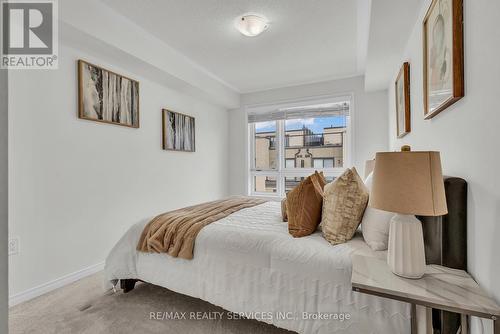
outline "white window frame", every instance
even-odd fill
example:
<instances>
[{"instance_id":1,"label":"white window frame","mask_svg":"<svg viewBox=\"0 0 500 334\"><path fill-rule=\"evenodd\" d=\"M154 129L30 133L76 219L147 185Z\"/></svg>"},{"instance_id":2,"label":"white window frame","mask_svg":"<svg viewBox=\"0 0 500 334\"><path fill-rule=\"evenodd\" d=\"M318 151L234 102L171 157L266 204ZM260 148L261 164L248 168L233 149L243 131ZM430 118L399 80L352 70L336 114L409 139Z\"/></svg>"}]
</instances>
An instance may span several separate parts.
<instances>
[{"instance_id":1,"label":"white window frame","mask_svg":"<svg viewBox=\"0 0 500 334\"><path fill-rule=\"evenodd\" d=\"M346 118L346 141L343 146L343 166L339 167L318 169L312 168L285 168L285 160L284 156L285 148L285 120L276 120L276 134L277 162L277 169L259 170L255 168L255 123L247 123L248 133L247 139L248 141L247 169L248 187L247 191L248 195L252 196L276 198L282 198L286 196L285 189L285 177L306 177L312 174L317 170L323 172L326 177L339 177L352 163L354 154L353 150L354 146L354 102L353 93L337 96L324 96L287 102L295 105L300 104L304 105L311 104L311 105L330 99L337 102L346 101L350 103L349 115ZM255 192L255 176L270 176L276 178L276 193L260 192ZM278 104L264 106L272 111L274 106L277 110ZM247 112L252 107L247 105ZM263 104L257 107L262 108ZM282 106L283 102L278 105Z\"/></svg>"}]
</instances>

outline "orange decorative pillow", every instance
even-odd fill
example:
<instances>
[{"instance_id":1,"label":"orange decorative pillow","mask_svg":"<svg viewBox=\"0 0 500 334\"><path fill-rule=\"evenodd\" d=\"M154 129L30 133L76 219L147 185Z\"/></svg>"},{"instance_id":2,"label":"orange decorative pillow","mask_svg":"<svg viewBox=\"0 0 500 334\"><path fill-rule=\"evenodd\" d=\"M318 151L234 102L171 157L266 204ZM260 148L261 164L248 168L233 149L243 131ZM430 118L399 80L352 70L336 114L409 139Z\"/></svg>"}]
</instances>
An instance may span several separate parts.
<instances>
[{"instance_id":1,"label":"orange decorative pillow","mask_svg":"<svg viewBox=\"0 0 500 334\"><path fill-rule=\"evenodd\" d=\"M316 229L321 220L323 197L323 188L326 183L326 181L322 173L315 172L315 173L304 180L287 194L286 202L288 219L288 225L289 233L294 237L302 237L312 234Z\"/></svg>"},{"instance_id":2,"label":"orange decorative pillow","mask_svg":"<svg viewBox=\"0 0 500 334\"><path fill-rule=\"evenodd\" d=\"M285 197L281 202L281 208L282 218L283 222L287 222L288 221L287 210L287 202L286 204L287 199Z\"/></svg>"}]
</instances>

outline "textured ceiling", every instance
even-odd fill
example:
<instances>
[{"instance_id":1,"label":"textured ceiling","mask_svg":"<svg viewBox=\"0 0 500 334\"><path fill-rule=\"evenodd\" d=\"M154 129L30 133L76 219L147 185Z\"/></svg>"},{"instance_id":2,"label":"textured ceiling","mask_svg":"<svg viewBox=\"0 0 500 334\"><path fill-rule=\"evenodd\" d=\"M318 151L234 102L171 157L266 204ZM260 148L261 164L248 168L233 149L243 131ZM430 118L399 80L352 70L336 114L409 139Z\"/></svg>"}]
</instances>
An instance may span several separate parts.
<instances>
[{"instance_id":1,"label":"textured ceiling","mask_svg":"<svg viewBox=\"0 0 500 334\"><path fill-rule=\"evenodd\" d=\"M154 35L209 72L240 92L247 92L358 75L364 68L364 57L358 53L367 47L360 46L360 31L357 20L359 13L358 6L363 0L199 0L101 0L101 1ZM233 26L234 18L246 12L255 12L265 15L271 22L270 28L260 36L253 38L242 36Z\"/></svg>"}]
</instances>

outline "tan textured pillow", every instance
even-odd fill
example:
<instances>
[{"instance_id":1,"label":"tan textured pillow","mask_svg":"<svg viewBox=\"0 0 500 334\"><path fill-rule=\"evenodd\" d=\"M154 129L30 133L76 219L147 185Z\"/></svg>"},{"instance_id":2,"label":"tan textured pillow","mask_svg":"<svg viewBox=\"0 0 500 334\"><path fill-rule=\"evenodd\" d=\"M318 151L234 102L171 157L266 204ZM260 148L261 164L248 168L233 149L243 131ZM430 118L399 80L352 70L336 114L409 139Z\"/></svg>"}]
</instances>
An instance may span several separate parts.
<instances>
[{"instance_id":1,"label":"tan textured pillow","mask_svg":"<svg viewBox=\"0 0 500 334\"><path fill-rule=\"evenodd\" d=\"M324 237L333 245L343 243L351 239L360 223L369 199L369 192L357 172L355 168L347 170L333 182L328 184L324 188L324 196L322 218L322 229Z\"/></svg>"},{"instance_id":2,"label":"tan textured pillow","mask_svg":"<svg viewBox=\"0 0 500 334\"><path fill-rule=\"evenodd\" d=\"M288 225L289 233L294 237L302 237L312 234L316 229L321 220L321 216L323 199L322 194L323 188L326 183L325 179L322 173L315 173L304 180L287 194L286 202L288 219Z\"/></svg>"},{"instance_id":3,"label":"tan textured pillow","mask_svg":"<svg viewBox=\"0 0 500 334\"><path fill-rule=\"evenodd\" d=\"M281 208L282 218L283 222L287 222L288 221L287 210L287 202L286 204L287 199L285 197L281 202Z\"/></svg>"}]
</instances>

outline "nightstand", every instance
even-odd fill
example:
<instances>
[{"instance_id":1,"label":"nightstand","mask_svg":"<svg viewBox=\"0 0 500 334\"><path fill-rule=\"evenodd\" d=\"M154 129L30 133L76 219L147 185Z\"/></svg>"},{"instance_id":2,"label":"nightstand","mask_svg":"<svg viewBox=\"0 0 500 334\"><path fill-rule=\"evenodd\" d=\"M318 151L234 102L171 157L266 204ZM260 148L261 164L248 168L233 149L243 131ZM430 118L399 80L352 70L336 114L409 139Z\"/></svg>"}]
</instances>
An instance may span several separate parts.
<instances>
[{"instance_id":1,"label":"nightstand","mask_svg":"<svg viewBox=\"0 0 500 334\"><path fill-rule=\"evenodd\" d=\"M352 289L357 292L364 293L406 302L412 304L412 316L411 333L432 333L432 327L430 316L432 308L458 313L462 315L462 334L468 333L468 327L467 316L475 316L494 320L494 334L500 334L500 308L496 303L471 277L467 272L436 265L428 265L424 276L417 280L402 278L392 273L385 260L357 255L353 255L352 260ZM424 311L427 316L424 326L416 321L417 308Z\"/></svg>"}]
</instances>

